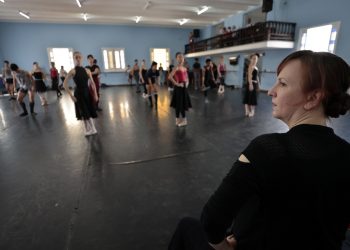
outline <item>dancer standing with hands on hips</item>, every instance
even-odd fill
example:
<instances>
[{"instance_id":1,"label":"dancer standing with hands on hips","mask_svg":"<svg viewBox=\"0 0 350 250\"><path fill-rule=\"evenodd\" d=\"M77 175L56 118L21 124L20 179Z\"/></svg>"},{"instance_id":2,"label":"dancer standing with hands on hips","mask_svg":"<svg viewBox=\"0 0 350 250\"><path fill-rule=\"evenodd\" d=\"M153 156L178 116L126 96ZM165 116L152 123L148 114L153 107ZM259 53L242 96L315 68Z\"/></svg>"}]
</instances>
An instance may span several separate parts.
<instances>
[{"instance_id":1,"label":"dancer standing with hands on hips","mask_svg":"<svg viewBox=\"0 0 350 250\"><path fill-rule=\"evenodd\" d=\"M176 126L187 126L187 120L185 112L190 108L192 108L191 101L187 89L189 83L188 78L187 70L184 66L184 55L180 52L176 52L176 59L178 64L175 69L170 72L169 79L174 85L174 91L171 102L171 107L175 108L176 116ZM180 118L180 113L182 117L182 121Z\"/></svg>"},{"instance_id":2,"label":"dancer standing with hands on hips","mask_svg":"<svg viewBox=\"0 0 350 250\"><path fill-rule=\"evenodd\" d=\"M257 92L259 88L258 69L256 65L257 65L258 59L258 54L254 54L250 56L250 62L247 73L247 80L243 102L245 106L245 115L251 117L255 116L255 107L257 104Z\"/></svg>"},{"instance_id":3,"label":"dancer standing with hands on hips","mask_svg":"<svg viewBox=\"0 0 350 250\"><path fill-rule=\"evenodd\" d=\"M98 100L98 97L95 85L90 70L82 67L82 56L80 52L74 52L73 56L75 63L75 68L70 71L67 76L64 82L64 87L67 92L75 104L75 108L76 116L78 120L83 120L85 129L85 135L87 136L92 135L97 133L94 123L92 119L97 117L96 109L94 105L94 100L92 99ZM74 93L69 89L68 82L72 77L75 83L75 88ZM93 96L90 95L89 86L89 79L91 83L90 86L93 91Z\"/></svg>"}]
</instances>

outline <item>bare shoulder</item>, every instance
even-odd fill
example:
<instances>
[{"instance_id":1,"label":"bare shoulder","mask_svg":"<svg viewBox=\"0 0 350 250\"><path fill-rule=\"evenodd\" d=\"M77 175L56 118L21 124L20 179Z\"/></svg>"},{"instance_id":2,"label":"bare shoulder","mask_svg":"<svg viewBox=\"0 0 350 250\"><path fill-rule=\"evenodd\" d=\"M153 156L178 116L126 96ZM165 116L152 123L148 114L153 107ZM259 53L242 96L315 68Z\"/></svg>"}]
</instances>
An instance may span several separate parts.
<instances>
[{"instance_id":1,"label":"bare shoulder","mask_svg":"<svg viewBox=\"0 0 350 250\"><path fill-rule=\"evenodd\" d=\"M72 69L68 72L69 77L70 76L74 76L76 72L74 68Z\"/></svg>"},{"instance_id":2,"label":"bare shoulder","mask_svg":"<svg viewBox=\"0 0 350 250\"><path fill-rule=\"evenodd\" d=\"M246 163L250 163L250 162L244 154L242 154L240 155L238 160L241 162Z\"/></svg>"}]
</instances>

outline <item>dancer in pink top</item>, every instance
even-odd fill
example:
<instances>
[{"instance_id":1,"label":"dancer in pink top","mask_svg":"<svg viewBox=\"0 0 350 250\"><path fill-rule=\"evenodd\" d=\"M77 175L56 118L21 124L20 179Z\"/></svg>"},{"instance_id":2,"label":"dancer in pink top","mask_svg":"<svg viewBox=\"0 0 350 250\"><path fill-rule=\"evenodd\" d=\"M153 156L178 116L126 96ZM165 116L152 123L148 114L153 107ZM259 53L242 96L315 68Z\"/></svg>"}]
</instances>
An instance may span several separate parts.
<instances>
[{"instance_id":1,"label":"dancer in pink top","mask_svg":"<svg viewBox=\"0 0 350 250\"><path fill-rule=\"evenodd\" d=\"M174 91L171 102L170 106L174 108L176 112L176 126L187 126L187 119L185 113L188 109L192 107L191 102L189 95L187 91L188 83L188 78L187 69L183 66L184 60L184 55L180 52L176 52L176 59L178 64L174 70L170 74L169 79L174 85ZM179 118L181 113L182 119Z\"/></svg>"}]
</instances>

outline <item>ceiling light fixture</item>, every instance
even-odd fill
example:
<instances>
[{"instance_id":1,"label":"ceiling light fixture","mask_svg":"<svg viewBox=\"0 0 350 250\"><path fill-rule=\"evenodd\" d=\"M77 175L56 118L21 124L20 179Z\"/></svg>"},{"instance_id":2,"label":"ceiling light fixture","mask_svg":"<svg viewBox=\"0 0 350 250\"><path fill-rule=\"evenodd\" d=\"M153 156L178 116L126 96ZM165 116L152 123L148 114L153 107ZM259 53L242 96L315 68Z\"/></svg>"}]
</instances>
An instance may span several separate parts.
<instances>
[{"instance_id":1,"label":"ceiling light fixture","mask_svg":"<svg viewBox=\"0 0 350 250\"><path fill-rule=\"evenodd\" d=\"M208 6L203 6L202 9L197 11L197 14L200 15L207 11L209 8Z\"/></svg>"},{"instance_id":2,"label":"ceiling light fixture","mask_svg":"<svg viewBox=\"0 0 350 250\"><path fill-rule=\"evenodd\" d=\"M83 13L82 15L84 20L87 21L88 17L87 19L87 13Z\"/></svg>"},{"instance_id":3,"label":"ceiling light fixture","mask_svg":"<svg viewBox=\"0 0 350 250\"><path fill-rule=\"evenodd\" d=\"M19 14L27 19L30 19L29 13L25 13L21 11L19 11Z\"/></svg>"},{"instance_id":4,"label":"ceiling light fixture","mask_svg":"<svg viewBox=\"0 0 350 250\"><path fill-rule=\"evenodd\" d=\"M139 23L140 19L141 21L141 16L136 16L136 21L135 19L136 23Z\"/></svg>"},{"instance_id":5,"label":"ceiling light fixture","mask_svg":"<svg viewBox=\"0 0 350 250\"><path fill-rule=\"evenodd\" d=\"M152 2L151 1L147 1L144 7L142 8L145 10L149 8L151 6Z\"/></svg>"},{"instance_id":6,"label":"ceiling light fixture","mask_svg":"<svg viewBox=\"0 0 350 250\"><path fill-rule=\"evenodd\" d=\"M5 0L0 0L0 2L5 3Z\"/></svg>"},{"instance_id":7,"label":"ceiling light fixture","mask_svg":"<svg viewBox=\"0 0 350 250\"><path fill-rule=\"evenodd\" d=\"M76 0L76 2L79 8L83 7L82 6L80 0Z\"/></svg>"},{"instance_id":8,"label":"ceiling light fixture","mask_svg":"<svg viewBox=\"0 0 350 250\"><path fill-rule=\"evenodd\" d=\"M178 24L183 25L189 21L189 19L184 19L186 18L182 19L178 22L180 23Z\"/></svg>"}]
</instances>

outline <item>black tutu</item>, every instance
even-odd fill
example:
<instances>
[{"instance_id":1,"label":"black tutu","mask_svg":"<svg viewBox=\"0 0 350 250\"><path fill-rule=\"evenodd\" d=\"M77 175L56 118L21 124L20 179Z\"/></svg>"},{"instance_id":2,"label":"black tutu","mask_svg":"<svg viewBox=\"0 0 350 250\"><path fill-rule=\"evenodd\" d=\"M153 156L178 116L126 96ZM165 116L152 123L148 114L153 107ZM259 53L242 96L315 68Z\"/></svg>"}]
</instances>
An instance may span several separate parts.
<instances>
[{"instance_id":1,"label":"black tutu","mask_svg":"<svg viewBox=\"0 0 350 250\"><path fill-rule=\"evenodd\" d=\"M35 80L35 87L37 92L46 92L47 90L47 88L44 81L42 80Z\"/></svg>"},{"instance_id":2,"label":"black tutu","mask_svg":"<svg viewBox=\"0 0 350 250\"><path fill-rule=\"evenodd\" d=\"M170 106L176 109L183 110L187 111L189 108L192 108L192 106L189 94L188 93L187 88L183 87L179 87L175 86Z\"/></svg>"},{"instance_id":3,"label":"black tutu","mask_svg":"<svg viewBox=\"0 0 350 250\"><path fill-rule=\"evenodd\" d=\"M74 97L78 100L75 102L75 106L76 118L79 120L87 120L91 118L96 118L97 116L96 109L94 105L94 103L90 95L89 89L88 88L84 88L81 90L75 90L74 95Z\"/></svg>"}]
</instances>

